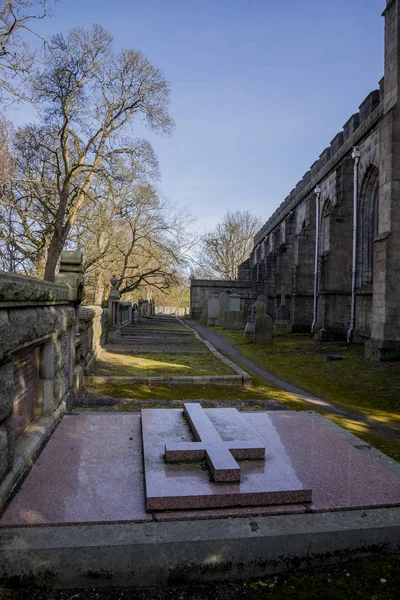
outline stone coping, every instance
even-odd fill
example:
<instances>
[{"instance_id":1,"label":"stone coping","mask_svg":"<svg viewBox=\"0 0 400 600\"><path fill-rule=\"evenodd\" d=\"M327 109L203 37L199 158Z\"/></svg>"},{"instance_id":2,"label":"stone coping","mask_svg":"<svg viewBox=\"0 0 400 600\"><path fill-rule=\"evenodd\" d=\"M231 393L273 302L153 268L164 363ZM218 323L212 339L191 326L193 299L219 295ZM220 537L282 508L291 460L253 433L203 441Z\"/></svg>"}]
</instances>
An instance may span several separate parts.
<instances>
[{"instance_id":1,"label":"stone coping","mask_svg":"<svg viewBox=\"0 0 400 600\"><path fill-rule=\"evenodd\" d=\"M67 304L69 291L67 286L63 284L57 284L41 280L36 278L5 272L0 270L0 308L5 307L9 308L21 306L51 304Z\"/></svg>"},{"instance_id":2,"label":"stone coping","mask_svg":"<svg viewBox=\"0 0 400 600\"><path fill-rule=\"evenodd\" d=\"M227 288L225 287L240 288L248 288L251 283L247 281L235 280L214 280L194 279L190 279L191 287L205 287L203 286L212 287L216 287L216 288L220 287Z\"/></svg>"},{"instance_id":3,"label":"stone coping","mask_svg":"<svg viewBox=\"0 0 400 600\"><path fill-rule=\"evenodd\" d=\"M98 306L91 305L89 306L80 306L79 309L79 320L87 321L91 321L92 320L96 317L100 317L103 313L103 309L102 308Z\"/></svg>"},{"instance_id":4,"label":"stone coping","mask_svg":"<svg viewBox=\"0 0 400 600\"><path fill-rule=\"evenodd\" d=\"M0 530L0 583L18 586L29 580L30 585L50 585L55 588L140 587L213 581L230 581L265 577L298 569L338 563L357 557L380 553L394 553L400 551L400 507L323 513L215 519L210 527L209 521L160 522L7 528Z\"/></svg>"}]
</instances>

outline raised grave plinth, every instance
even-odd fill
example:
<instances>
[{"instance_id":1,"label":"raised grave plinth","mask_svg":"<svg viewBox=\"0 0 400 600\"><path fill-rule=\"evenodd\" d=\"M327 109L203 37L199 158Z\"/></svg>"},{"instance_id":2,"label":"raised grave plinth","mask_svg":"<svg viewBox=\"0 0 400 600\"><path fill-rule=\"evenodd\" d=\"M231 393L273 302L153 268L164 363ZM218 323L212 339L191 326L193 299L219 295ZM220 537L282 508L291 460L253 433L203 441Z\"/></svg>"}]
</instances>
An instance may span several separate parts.
<instances>
[{"instance_id":1,"label":"raised grave plinth","mask_svg":"<svg viewBox=\"0 0 400 600\"><path fill-rule=\"evenodd\" d=\"M307 526L312 526L313 516L322 513L325 533L330 540L333 511L369 510L400 506L400 465L317 413L287 411L237 413L234 409L204 409L205 414L228 450L249 440L266 449L264 459L243 460L234 457L240 468L240 482L214 482L209 462L198 456L196 462L168 463L165 458L166 444L197 444L195 434L181 409L142 410L142 416L137 413L71 413L63 418L21 487L14 496L0 520L0 527L67 524L175 521L264 515L307 514ZM368 512L372 535L382 526ZM194 423L202 439L203 433L194 407ZM205 453L213 440L208 436L201 440ZM299 532L297 519L290 526L296 536ZM142 427L145 453L143 475ZM356 521L352 531L358 530Z\"/></svg>"},{"instance_id":2,"label":"raised grave plinth","mask_svg":"<svg viewBox=\"0 0 400 600\"><path fill-rule=\"evenodd\" d=\"M214 508L237 506L254 506L280 504L310 503L312 499L312 489L304 486L293 467L272 423L267 420L265 429L261 432L256 430L247 416L232 408L203 409L198 403L186 403L183 411L178 409L142 409L142 432L145 472L146 510L164 510Z\"/></svg>"}]
</instances>

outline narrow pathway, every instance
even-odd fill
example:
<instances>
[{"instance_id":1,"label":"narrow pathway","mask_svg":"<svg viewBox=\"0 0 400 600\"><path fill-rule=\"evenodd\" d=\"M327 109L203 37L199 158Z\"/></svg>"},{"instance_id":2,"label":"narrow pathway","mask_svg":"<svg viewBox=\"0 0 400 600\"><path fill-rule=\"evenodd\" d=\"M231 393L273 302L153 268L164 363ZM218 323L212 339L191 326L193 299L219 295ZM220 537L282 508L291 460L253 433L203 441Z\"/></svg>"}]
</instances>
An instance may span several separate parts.
<instances>
[{"instance_id":1,"label":"narrow pathway","mask_svg":"<svg viewBox=\"0 0 400 600\"><path fill-rule=\"evenodd\" d=\"M253 372L279 389L297 396L302 400L310 404L310 407L317 407L337 415L356 421L367 424L371 430L381 433L400 440L400 430L387 426L381 425L359 414L351 412L337 405L310 393L288 382L277 377L265 369L262 368L250 359L241 354L235 347L219 334L189 319L182 319L183 322L197 331L202 337L210 342L219 350L234 360L239 362Z\"/></svg>"}]
</instances>

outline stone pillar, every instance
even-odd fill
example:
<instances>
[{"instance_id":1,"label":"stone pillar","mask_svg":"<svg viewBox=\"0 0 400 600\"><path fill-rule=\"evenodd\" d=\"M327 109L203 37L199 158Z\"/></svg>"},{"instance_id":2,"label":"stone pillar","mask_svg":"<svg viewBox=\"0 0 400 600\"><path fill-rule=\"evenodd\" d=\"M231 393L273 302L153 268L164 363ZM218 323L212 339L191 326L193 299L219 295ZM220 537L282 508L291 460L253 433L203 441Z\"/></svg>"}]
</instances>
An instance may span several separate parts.
<instances>
[{"instance_id":1,"label":"stone pillar","mask_svg":"<svg viewBox=\"0 0 400 600\"><path fill-rule=\"evenodd\" d=\"M74 306L76 314L76 337L79 338L79 307L84 297L83 273L83 255L81 251L62 251L60 259L59 271L55 278L55 283L63 283L67 285L69 289L69 300Z\"/></svg>"},{"instance_id":2,"label":"stone pillar","mask_svg":"<svg viewBox=\"0 0 400 600\"><path fill-rule=\"evenodd\" d=\"M296 227L294 237L294 263L292 269L291 296L291 331L295 332L310 331L313 318L313 292L314 270L315 236L315 203L311 196L301 202L301 204L296 208Z\"/></svg>"},{"instance_id":3,"label":"stone pillar","mask_svg":"<svg viewBox=\"0 0 400 600\"><path fill-rule=\"evenodd\" d=\"M132 324L133 311L132 302L128 302L128 323L129 325Z\"/></svg>"},{"instance_id":4,"label":"stone pillar","mask_svg":"<svg viewBox=\"0 0 400 600\"><path fill-rule=\"evenodd\" d=\"M118 283L118 279L114 274L110 281L112 287L111 288L108 300L108 339L111 343L119 339L121 334L120 330L119 315L119 311L120 293L116 286Z\"/></svg>"},{"instance_id":5,"label":"stone pillar","mask_svg":"<svg viewBox=\"0 0 400 600\"><path fill-rule=\"evenodd\" d=\"M83 261L83 256L82 251L64 251L61 253L59 271L55 278L55 283L63 283L67 285L69 290L68 294L70 303L72 304L75 310L75 328L71 335L67 331L66 336L72 335L69 339L65 338L62 342L60 337L55 336L53 345L55 352L63 354L68 346L70 354L69 377L69 382L63 383L63 374L59 372L55 377L55 383L53 389L53 397L61 399L65 397L65 401L68 409L72 406L73 398L83 384L83 368L78 364L76 357L80 350L79 347L81 343L79 328L79 312L81 303L84 298ZM46 411L46 396L48 399L48 413L51 414L51 403L48 392L43 388L44 400L44 406Z\"/></svg>"},{"instance_id":6,"label":"stone pillar","mask_svg":"<svg viewBox=\"0 0 400 600\"><path fill-rule=\"evenodd\" d=\"M144 300L141 298L139 298L138 303L138 316L140 319L144 317Z\"/></svg>"},{"instance_id":7,"label":"stone pillar","mask_svg":"<svg viewBox=\"0 0 400 600\"><path fill-rule=\"evenodd\" d=\"M135 323L137 322L138 316L138 307L137 303L135 303L133 304L132 315L132 322Z\"/></svg>"},{"instance_id":8,"label":"stone pillar","mask_svg":"<svg viewBox=\"0 0 400 600\"><path fill-rule=\"evenodd\" d=\"M387 0L387 6L383 14L385 18L385 45L384 94L384 115L379 125L379 154L380 158L379 173L379 214L378 235L374 241L374 261L371 339L365 345L365 357L381 360L400 358L400 228L400 108L399 104L400 88L400 0Z\"/></svg>"}]
</instances>

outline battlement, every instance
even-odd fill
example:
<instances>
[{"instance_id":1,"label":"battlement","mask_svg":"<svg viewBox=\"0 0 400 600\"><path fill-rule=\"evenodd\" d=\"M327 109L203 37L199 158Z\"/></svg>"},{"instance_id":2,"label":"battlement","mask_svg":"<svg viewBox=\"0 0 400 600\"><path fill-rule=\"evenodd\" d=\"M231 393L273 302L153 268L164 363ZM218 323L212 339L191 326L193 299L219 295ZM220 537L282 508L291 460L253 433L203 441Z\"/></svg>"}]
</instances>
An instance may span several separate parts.
<instances>
[{"instance_id":1,"label":"battlement","mask_svg":"<svg viewBox=\"0 0 400 600\"><path fill-rule=\"evenodd\" d=\"M382 78L379 85L379 89L373 90L364 100L359 107L359 111L351 116L344 125L342 130L332 139L329 146L324 149L318 158L281 204L257 233L254 238L254 246L257 246L262 240L284 217L289 212L298 204L309 191L308 187L311 182L318 178L319 173L321 173L321 180L325 174L325 168L329 162L332 167L342 158L342 150L348 140L359 132L365 134L365 123L383 101L384 95L384 79Z\"/></svg>"}]
</instances>

